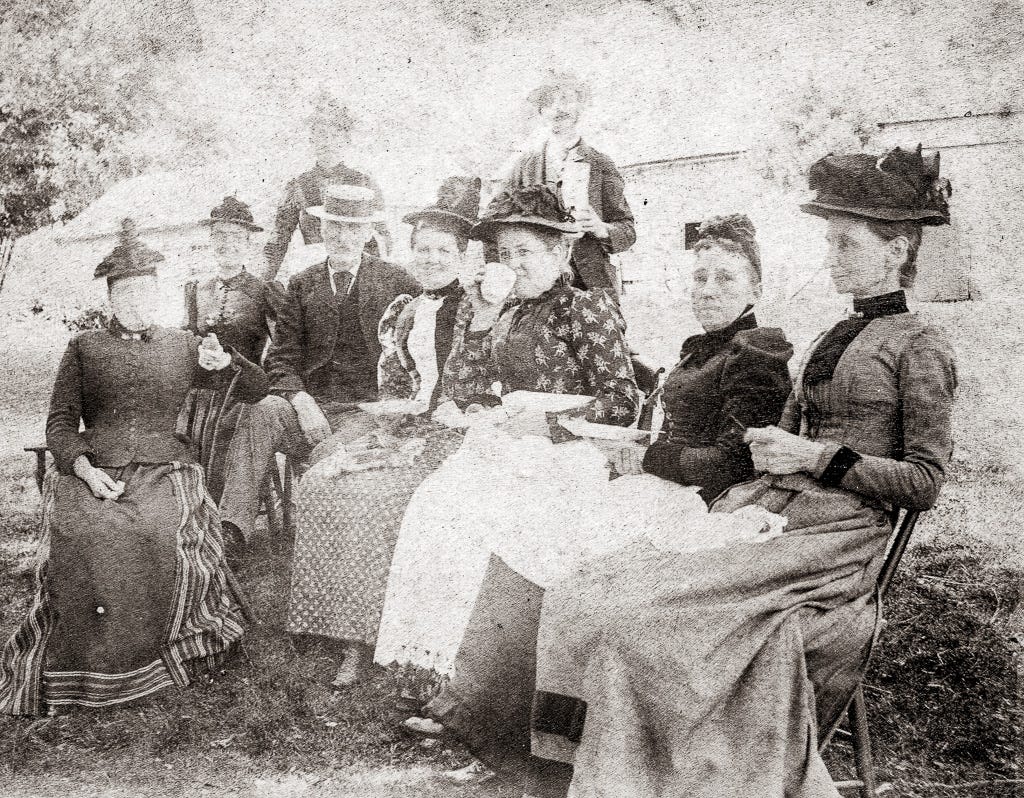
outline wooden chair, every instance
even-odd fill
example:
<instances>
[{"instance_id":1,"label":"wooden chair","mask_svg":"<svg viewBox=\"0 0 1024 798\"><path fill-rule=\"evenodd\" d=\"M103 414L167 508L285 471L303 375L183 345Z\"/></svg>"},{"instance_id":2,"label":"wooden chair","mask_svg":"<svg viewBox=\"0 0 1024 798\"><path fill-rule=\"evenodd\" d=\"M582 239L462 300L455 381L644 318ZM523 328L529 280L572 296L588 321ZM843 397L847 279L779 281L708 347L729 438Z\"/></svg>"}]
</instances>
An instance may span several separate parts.
<instances>
[{"instance_id":1,"label":"wooden chair","mask_svg":"<svg viewBox=\"0 0 1024 798\"><path fill-rule=\"evenodd\" d=\"M221 437L220 421L234 386L233 380L226 393L221 394L209 389L192 388L186 397L179 418L178 430L189 437L193 443L196 457L206 473L213 467L218 445L223 448L226 442ZM260 491L261 504L259 514L266 516L271 544L276 548L286 547L294 535L293 492L295 465L290 457L286 457L283 472L275 458L272 462Z\"/></svg>"},{"instance_id":2,"label":"wooden chair","mask_svg":"<svg viewBox=\"0 0 1024 798\"><path fill-rule=\"evenodd\" d=\"M919 511L907 510L899 522L900 511L898 507L892 514L893 527L895 531L876 583L877 618L874 637L864 664L860 680L846 704L846 708L821 740L819 751L823 753L836 736L850 741L853 750L857 779L836 782L835 786L841 790L858 790L861 798L876 798L877 790L863 687L863 680L870 663L870 658L882 627L882 603L905 552L920 515ZM847 727L841 727L845 715Z\"/></svg>"}]
</instances>

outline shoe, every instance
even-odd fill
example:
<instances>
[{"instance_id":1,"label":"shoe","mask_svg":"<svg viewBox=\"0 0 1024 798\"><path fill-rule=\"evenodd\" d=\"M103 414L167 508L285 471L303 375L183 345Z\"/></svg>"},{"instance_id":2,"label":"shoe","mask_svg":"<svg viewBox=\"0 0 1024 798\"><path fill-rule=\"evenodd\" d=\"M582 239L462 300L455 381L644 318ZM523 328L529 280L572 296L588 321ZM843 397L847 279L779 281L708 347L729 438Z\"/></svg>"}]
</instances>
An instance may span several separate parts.
<instances>
[{"instance_id":1,"label":"shoe","mask_svg":"<svg viewBox=\"0 0 1024 798\"><path fill-rule=\"evenodd\" d=\"M406 730L416 734L432 737L439 736L444 733L444 726L433 719L415 716L405 720L402 725Z\"/></svg>"},{"instance_id":2,"label":"shoe","mask_svg":"<svg viewBox=\"0 0 1024 798\"><path fill-rule=\"evenodd\" d=\"M496 778L496 773L479 760L475 760L463 768L443 772L442 777L450 783L461 785L478 785L483 784Z\"/></svg>"},{"instance_id":3,"label":"shoe","mask_svg":"<svg viewBox=\"0 0 1024 798\"><path fill-rule=\"evenodd\" d=\"M346 645L344 659L334 679L331 683L331 687L335 689L345 689L353 686L364 679L368 671L369 665L369 657L367 648L360 644Z\"/></svg>"}]
</instances>

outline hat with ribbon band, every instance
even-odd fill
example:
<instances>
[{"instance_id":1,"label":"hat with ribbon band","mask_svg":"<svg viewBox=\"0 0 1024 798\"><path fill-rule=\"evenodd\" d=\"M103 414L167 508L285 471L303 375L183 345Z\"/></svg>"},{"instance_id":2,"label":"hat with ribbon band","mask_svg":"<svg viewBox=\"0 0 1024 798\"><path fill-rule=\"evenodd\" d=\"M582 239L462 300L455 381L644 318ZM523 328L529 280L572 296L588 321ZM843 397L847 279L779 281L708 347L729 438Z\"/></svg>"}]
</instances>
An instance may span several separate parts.
<instances>
[{"instance_id":1,"label":"hat with ribbon band","mask_svg":"<svg viewBox=\"0 0 1024 798\"><path fill-rule=\"evenodd\" d=\"M380 222L383 218L374 191L366 187L344 184L328 185L323 191L323 204L308 208L307 213L322 220L354 224Z\"/></svg>"}]
</instances>

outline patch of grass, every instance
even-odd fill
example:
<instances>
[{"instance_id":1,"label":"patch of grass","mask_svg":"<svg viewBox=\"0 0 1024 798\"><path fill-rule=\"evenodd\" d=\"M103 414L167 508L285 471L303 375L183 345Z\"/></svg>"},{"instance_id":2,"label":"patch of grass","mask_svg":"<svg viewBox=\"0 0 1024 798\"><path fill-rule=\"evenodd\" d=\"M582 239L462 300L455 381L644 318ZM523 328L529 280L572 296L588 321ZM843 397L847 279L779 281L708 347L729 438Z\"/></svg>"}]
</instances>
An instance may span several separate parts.
<instances>
[{"instance_id":1,"label":"patch of grass","mask_svg":"<svg viewBox=\"0 0 1024 798\"><path fill-rule=\"evenodd\" d=\"M402 692L428 696L434 684L417 672L376 669L369 681L343 693L326 687L336 665L332 652L317 645L299 651L284 631L290 577L288 556L273 553L265 541L253 553L239 576L264 622L247 636L244 647L216 678L181 692L170 690L134 705L100 711L80 710L48 719L0 719L0 775L8 784L39 785L39 794L60 794L60 779L80 779L80 774L114 774L122 785L135 785L141 794L201 795L207 782L226 786L228 794L248 795L254 778L284 783L297 778L353 778L360 773L435 771L464 764L466 752L446 743L426 745L402 732L397 724L406 714L395 706ZM1009 798L1018 775L1017 757L1024 714L1017 695L1016 644L1010 619L1021 599L1020 574L961 546L935 542L912 548L886 602L886 624L866 684L878 777L895 785L890 794L908 798L936 798L953 795ZM0 528L0 598L3 608L1 634L5 636L19 620L30 596L31 580L4 546L12 540L32 540L38 518L26 514L5 520ZM427 776L418 793L439 796L513 796L506 785L467 790L444 787ZM836 776L850 772L851 751L837 742L827 756ZM406 787L392 786L340 794L388 796L406 795ZM984 784L970 788L955 787L972 781Z\"/></svg>"},{"instance_id":2,"label":"patch of grass","mask_svg":"<svg viewBox=\"0 0 1024 798\"><path fill-rule=\"evenodd\" d=\"M1019 645L1013 616L1023 596L1020 572L989 565L961 546L922 545L910 551L885 603L885 625L865 685L878 778L896 784L896 795L920 798L949 795L1005 797L1016 795L1018 769L1024 713L1017 688ZM851 755L840 747L831 752L829 758L848 773Z\"/></svg>"}]
</instances>

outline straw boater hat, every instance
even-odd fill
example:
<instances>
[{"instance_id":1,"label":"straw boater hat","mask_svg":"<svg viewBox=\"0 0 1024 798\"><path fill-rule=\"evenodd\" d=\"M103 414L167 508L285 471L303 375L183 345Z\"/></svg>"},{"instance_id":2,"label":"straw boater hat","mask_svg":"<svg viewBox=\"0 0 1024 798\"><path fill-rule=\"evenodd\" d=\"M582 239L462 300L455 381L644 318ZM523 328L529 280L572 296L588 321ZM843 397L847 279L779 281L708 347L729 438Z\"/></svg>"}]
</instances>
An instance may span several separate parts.
<instances>
[{"instance_id":1,"label":"straw boater hat","mask_svg":"<svg viewBox=\"0 0 1024 798\"><path fill-rule=\"evenodd\" d=\"M920 143L915 151L902 150L898 147L881 157L862 153L826 156L811 166L808 179L810 189L818 192L814 200L800 206L804 212L824 217L840 214L882 221L916 221L926 225L948 224L950 220L948 198L952 192L950 182L939 177L939 152L925 159Z\"/></svg>"},{"instance_id":2,"label":"straw boater hat","mask_svg":"<svg viewBox=\"0 0 1024 798\"><path fill-rule=\"evenodd\" d=\"M523 224L571 235L580 233L580 229L572 217L562 205L557 196L547 185L539 184L503 190L491 200L480 220L471 230L471 237L482 240L493 240L498 227L502 225Z\"/></svg>"},{"instance_id":3,"label":"straw boater hat","mask_svg":"<svg viewBox=\"0 0 1024 798\"><path fill-rule=\"evenodd\" d=\"M438 191L437 201L432 205L404 216L402 221L417 228L422 224L431 222L444 226L454 227L467 237L478 219L481 192L481 179L456 176L445 179Z\"/></svg>"},{"instance_id":4,"label":"straw boater hat","mask_svg":"<svg viewBox=\"0 0 1024 798\"><path fill-rule=\"evenodd\" d=\"M376 195L370 188L344 184L328 185L323 192L324 205L307 208L309 214L322 220L354 224L361 223L375 223L383 220L383 215L377 206Z\"/></svg>"},{"instance_id":5,"label":"straw boater hat","mask_svg":"<svg viewBox=\"0 0 1024 798\"><path fill-rule=\"evenodd\" d=\"M200 220L200 225L209 226L218 223L230 223L238 225L251 232L262 232L263 228L255 224L248 205L234 196L228 196L223 199L222 203L211 210L209 219Z\"/></svg>"},{"instance_id":6,"label":"straw boater hat","mask_svg":"<svg viewBox=\"0 0 1024 798\"><path fill-rule=\"evenodd\" d=\"M164 260L163 255L147 247L138 236L136 225L132 219L127 218L122 221L122 227L119 233L119 242L97 267L94 274L95 279L106 278L109 284L118 279L131 277L155 275L157 271L156 264Z\"/></svg>"}]
</instances>

